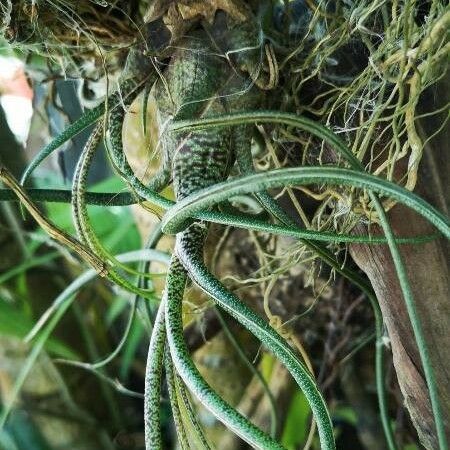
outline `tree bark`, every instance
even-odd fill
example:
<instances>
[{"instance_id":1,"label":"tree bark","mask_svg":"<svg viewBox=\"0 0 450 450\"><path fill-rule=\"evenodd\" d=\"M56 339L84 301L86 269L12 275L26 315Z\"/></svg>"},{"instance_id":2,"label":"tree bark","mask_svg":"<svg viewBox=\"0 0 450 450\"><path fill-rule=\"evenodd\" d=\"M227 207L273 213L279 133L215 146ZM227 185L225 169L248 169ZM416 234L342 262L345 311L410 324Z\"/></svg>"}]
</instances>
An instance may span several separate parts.
<instances>
[{"instance_id":1,"label":"tree bark","mask_svg":"<svg viewBox=\"0 0 450 450\"><path fill-rule=\"evenodd\" d=\"M353 258L360 268L366 272L375 290L389 335L395 369L406 406L423 445L429 449L437 449L438 445L431 406L419 354L390 252L386 245L369 246L365 245L352 245L350 250ZM439 392L441 407L445 418L448 440L450 437L450 282L448 251L448 242L444 239L438 239L425 244L400 246L429 350ZM450 135L448 128L426 146L415 192L443 212L449 214L447 205L450 168L446 153ZM404 206L396 205L389 213L390 222L395 234L399 236L412 236L437 232L424 218ZM430 135L431 129L441 122L435 118L421 123L425 136ZM371 232L381 234L379 227L371 227ZM441 98L445 98L446 89L440 89ZM432 101L440 96L430 95L428 98ZM368 233L362 226L356 231ZM426 105L422 105L423 109L430 110Z\"/></svg>"}]
</instances>

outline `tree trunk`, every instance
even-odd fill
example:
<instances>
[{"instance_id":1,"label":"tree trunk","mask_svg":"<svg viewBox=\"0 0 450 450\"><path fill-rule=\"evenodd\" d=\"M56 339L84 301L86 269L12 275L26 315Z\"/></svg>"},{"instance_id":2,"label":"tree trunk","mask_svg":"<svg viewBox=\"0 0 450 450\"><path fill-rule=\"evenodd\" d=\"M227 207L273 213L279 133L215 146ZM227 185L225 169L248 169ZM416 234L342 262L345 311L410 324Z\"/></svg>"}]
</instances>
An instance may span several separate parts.
<instances>
[{"instance_id":1,"label":"tree trunk","mask_svg":"<svg viewBox=\"0 0 450 450\"><path fill-rule=\"evenodd\" d=\"M351 253L355 261L367 274L377 295L389 335L395 368L406 406L423 445L429 449L437 449L438 445L430 401L418 351L392 259L387 245L368 246L364 245L351 245ZM429 350L439 392L441 405L446 423L448 439L450 439L450 298L448 244L445 239L437 239L425 244L400 246ZM443 212L449 214L447 205L450 168L447 154L450 131L448 128L426 146L416 189L417 193ZM395 236L409 236L435 233L436 231L425 219L406 207L397 204L388 214ZM421 123L425 136L429 135L440 121L431 116L428 121ZM447 90L439 88L440 95L430 95L426 98L433 102L437 98L445 99ZM360 227L358 232L368 232ZM372 227L370 232L375 232L377 227ZM426 105L422 105L422 109L427 110Z\"/></svg>"}]
</instances>

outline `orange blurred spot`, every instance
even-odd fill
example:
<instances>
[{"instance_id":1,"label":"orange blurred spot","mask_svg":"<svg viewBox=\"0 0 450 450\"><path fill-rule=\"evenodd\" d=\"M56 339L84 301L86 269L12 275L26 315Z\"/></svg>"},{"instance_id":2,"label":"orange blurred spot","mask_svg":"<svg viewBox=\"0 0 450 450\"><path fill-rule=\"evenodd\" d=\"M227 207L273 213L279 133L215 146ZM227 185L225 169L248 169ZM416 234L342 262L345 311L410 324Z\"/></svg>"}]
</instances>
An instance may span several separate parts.
<instances>
[{"instance_id":1,"label":"orange blurred spot","mask_svg":"<svg viewBox=\"0 0 450 450\"><path fill-rule=\"evenodd\" d=\"M19 66L13 73L8 76L0 75L0 95L13 95L26 98L32 101L33 97L33 91L27 80L24 70Z\"/></svg>"}]
</instances>

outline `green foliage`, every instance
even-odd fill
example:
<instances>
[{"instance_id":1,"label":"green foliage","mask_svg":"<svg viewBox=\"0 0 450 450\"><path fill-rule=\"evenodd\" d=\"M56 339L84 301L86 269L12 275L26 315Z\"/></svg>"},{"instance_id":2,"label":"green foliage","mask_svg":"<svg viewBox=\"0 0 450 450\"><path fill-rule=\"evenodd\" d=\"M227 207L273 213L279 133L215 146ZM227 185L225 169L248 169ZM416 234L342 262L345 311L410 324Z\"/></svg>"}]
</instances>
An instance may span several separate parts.
<instances>
[{"instance_id":1,"label":"green foliage","mask_svg":"<svg viewBox=\"0 0 450 450\"><path fill-rule=\"evenodd\" d=\"M281 441L284 447L288 450L295 450L306 440L308 427L308 421L310 418L310 411L308 403L304 395L300 392L296 391L289 405L285 423L282 434Z\"/></svg>"},{"instance_id":2,"label":"green foliage","mask_svg":"<svg viewBox=\"0 0 450 450\"><path fill-rule=\"evenodd\" d=\"M133 249L137 249L141 247L141 239L136 226L133 215L128 207L106 206L91 206L89 209L89 215L96 234L109 250L114 253L124 253ZM48 217L62 228L71 233L75 233L71 212L70 205L62 203L48 203L46 206ZM116 192L122 190L124 185L117 177L112 177L97 184L92 188L93 192L102 192L107 191ZM47 177L37 179L40 185L48 187L52 185ZM54 185L55 189L62 186Z\"/></svg>"},{"instance_id":3,"label":"green foliage","mask_svg":"<svg viewBox=\"0 0 450 450\"><path fill-rule=\"evenodd\" d=\"M20 410L12 413L7 425L7 426L0 430L0 448L3 450L51 450L51 448L40 433L39 428L30 421L25 412Z\"/></svg>"},{"instance_id":4,"label":"green foliage","mask_svg":"<svg viewBox=\"0 0 450 450\"><path fill-rule=\"evenodd\" d=\"M30 317L27 313L4 299L0 297L0 335L5 336L10 336L22 339L30 332L34 324L34 319ZM50 337L45 343L45 349L54 356L73 359L79 359L79 354L68 346L68 345L57 339Z\"/></svg>"}]
</instances>

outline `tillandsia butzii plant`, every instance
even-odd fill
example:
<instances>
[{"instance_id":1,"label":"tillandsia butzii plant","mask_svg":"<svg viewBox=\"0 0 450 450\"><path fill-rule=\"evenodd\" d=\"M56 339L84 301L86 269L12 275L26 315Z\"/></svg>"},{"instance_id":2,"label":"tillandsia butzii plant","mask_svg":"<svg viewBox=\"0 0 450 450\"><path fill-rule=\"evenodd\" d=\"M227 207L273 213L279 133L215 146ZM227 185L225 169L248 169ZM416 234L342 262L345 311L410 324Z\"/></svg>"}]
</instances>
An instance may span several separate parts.
<instances>
[{"instance_id":1,"label":"tillandsia butzii plant","mask_svg":"<svg viewBox=\"0 0 450 450\"><path fill-rule=\"evenodd\" d=\"M130 50L117 88L104 103L89 111L58 136L35 157L22 177L21 185L2 167L0 178L19 198L23 205L52 237L70 248L108 280L150 302L154 302L154 292L130 281L124 272L130 269L108 253L94 233L88 217L87 204L123 204L138 203L156 205L166 211L153 240L153 246L163 232L177 237L167 274L164 293L155 314L147 361L144 398L145 444L147 449L162 449L160 406L162 378L165 371L178 438L182 448L192 448L192 442L210 448L186 392L186 388L227 427L256 449L280 449L284 447L275 438L257 427L224 400L207 384L191 359L183 335L182 307L186 284L192 280L224 311L254 335L289 371L303 393L313 413L322 449L335 449L333 426L326 403L307 364L276 330L223 285L204 264L204 245L210 222L294 237L325 263L364 292L371 302L375 314L377 341L376 377L381 419L389 448L396 448L387 408L383 382L382 347L382 318L373 292L361 276L343 265L325 244L339 242L389 243L417 341L430 394L440 448L448 448L432 368L397 244L423 242L431 237L401 238L394 236L387 220L380 194L415 210L432 222L445 237L450 238L449 220L422 199L391 181L367 173L361 159L330 129L307 117L287 112L269 110L271 91L276 90L280 75L276 42L268 38L267 28L273 27L271 1L255 5L239 0L208 2L192 1L152 2L139 43ZM302 228L267 191L294 185L304 186L322 184L364 189L386 237L359 236ZM254 124L282 124L309 134L327 145L341 164L276 169L257 173L252 156ZM158 144L161 166L148 184L143 184L129 165L123 149L122 132L124 117L133 101L143 92L144 105L152 89L160 133ZM75 172L71 192L28 191L22 186L42 160L77 133L93 123L94 129L80 156ZM95 151L104 138L111 165L129 186L131 193L114 195L86 192L86 181ZM51 197L55 200L71 202L77 238L72 237L47 220L33 202ZM233 206L229 199L244 194L253 194L270 219L245 214ZM187 410L193 435L189 435L180 407ZM171 183L176 202L160 194ZM239 176L229 178L232 171Z\"/></svg>"}]
</instances>

